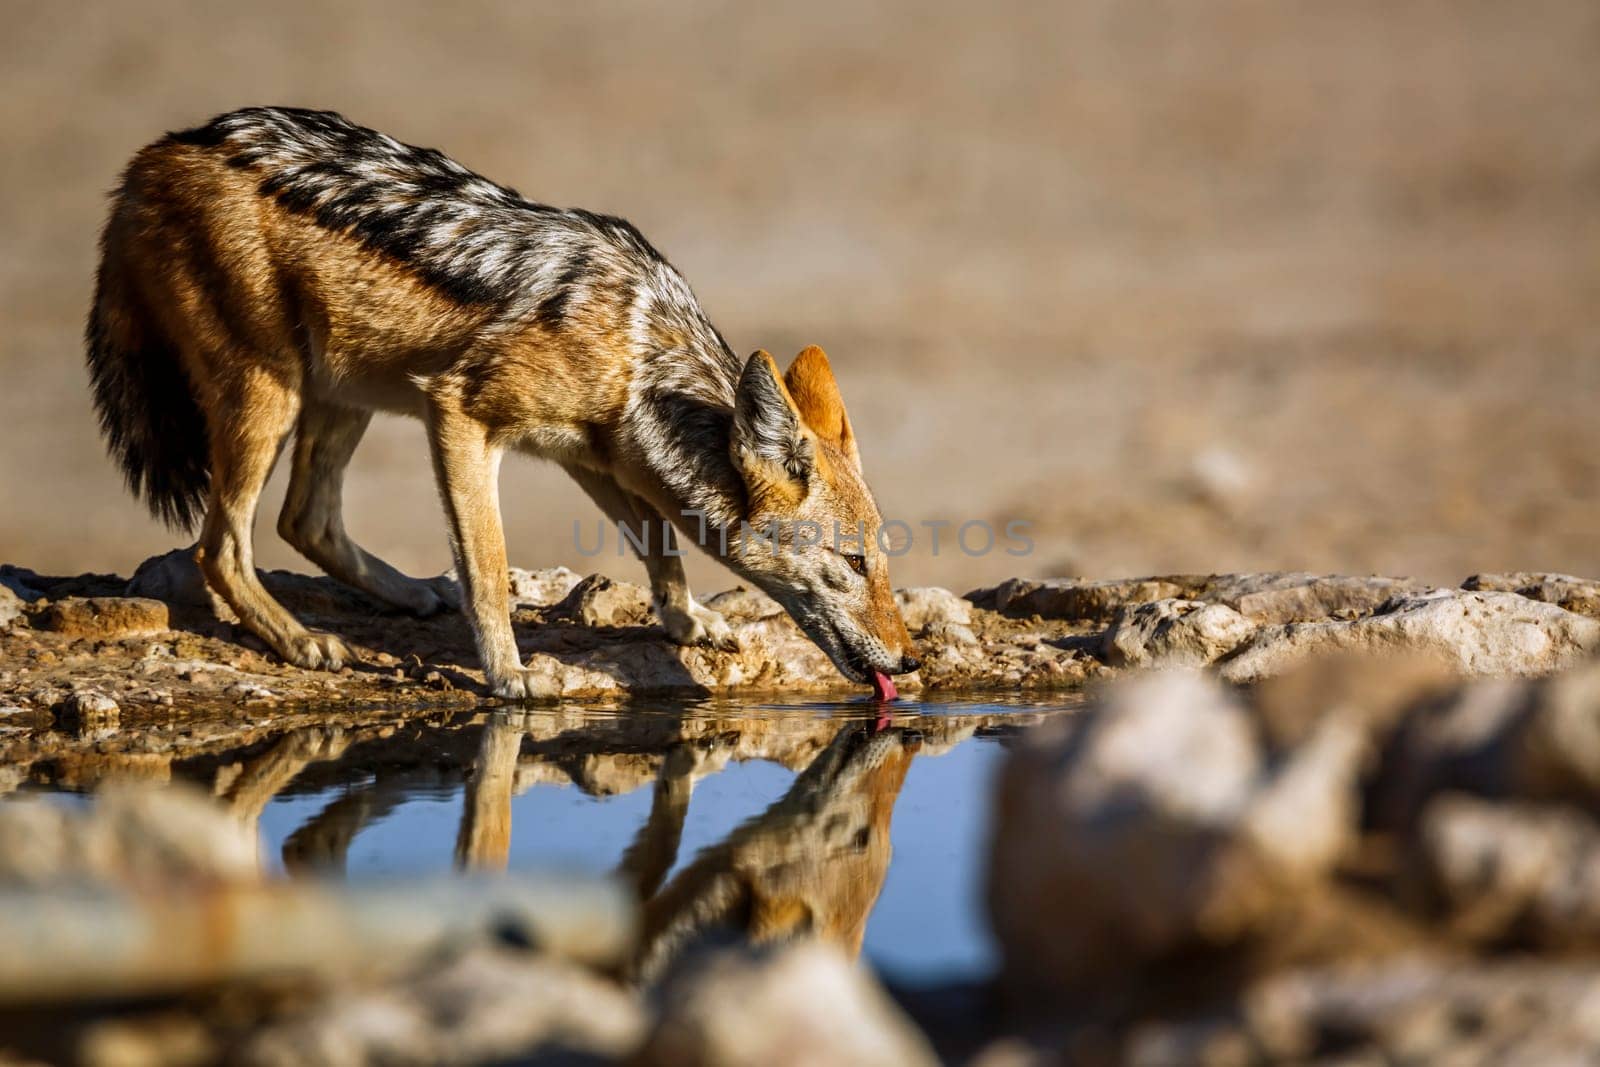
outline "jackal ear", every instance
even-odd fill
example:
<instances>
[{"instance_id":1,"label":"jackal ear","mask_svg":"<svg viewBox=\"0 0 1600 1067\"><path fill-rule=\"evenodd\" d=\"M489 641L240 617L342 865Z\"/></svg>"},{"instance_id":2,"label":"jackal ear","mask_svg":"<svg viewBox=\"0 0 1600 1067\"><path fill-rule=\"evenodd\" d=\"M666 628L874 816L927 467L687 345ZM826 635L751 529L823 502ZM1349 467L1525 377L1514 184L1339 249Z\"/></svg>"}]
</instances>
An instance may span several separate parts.
<instances>
[{"instance_id":1,"label":"jackal ear","mask_svg":"<svg viewBox=\"0 0 1600 1067\"><path fill-rule=\"evenodd\" d=\"M730 457L752 490L802 492L814 469L815 455L813 440L804 425L794 401L780 376L774 359L762 349L749 356L737 386L733 427L730 440Z\"/></svg>"},{"instance_id":2,"label":"jackal ear","mask_svg":"<svg viewBox=\"0 0 1600 1067\"><path fill-rule=\"evenodd\" d=\"M860 460L856 442L839 388L827 357L820 347L813 345L805 348L795 358L785 375L785 383L803 421L824 441L840 449L859 471Z\"/></svg>"}]
</instances>

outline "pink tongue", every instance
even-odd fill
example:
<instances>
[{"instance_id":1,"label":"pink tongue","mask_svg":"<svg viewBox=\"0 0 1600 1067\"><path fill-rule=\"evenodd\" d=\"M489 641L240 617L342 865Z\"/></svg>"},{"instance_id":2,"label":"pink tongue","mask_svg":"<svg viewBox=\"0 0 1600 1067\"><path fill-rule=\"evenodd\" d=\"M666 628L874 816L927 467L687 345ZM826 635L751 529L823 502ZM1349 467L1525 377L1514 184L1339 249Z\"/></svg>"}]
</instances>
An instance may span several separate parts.
<instances>
[{"instance_id":1,"label":"pink tongue","mask_svg":"<svg viewBox=\"0 0 1600 1067\"><path fill-rule=\"evenodd\" d=\"M880 671L874 671L873 682L875 700L884 701L891 701L896 699L898 695L896 687L890 677Z\"/></svg>"}]
</instances>

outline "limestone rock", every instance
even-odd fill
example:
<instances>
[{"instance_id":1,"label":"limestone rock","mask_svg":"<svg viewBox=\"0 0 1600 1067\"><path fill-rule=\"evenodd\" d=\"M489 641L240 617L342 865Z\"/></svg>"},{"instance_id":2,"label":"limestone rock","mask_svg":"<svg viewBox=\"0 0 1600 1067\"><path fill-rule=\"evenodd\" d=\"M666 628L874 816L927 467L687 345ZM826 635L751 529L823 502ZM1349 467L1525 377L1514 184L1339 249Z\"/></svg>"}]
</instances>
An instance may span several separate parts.
<instances>
[{"instance_id":1,"label":"limestone rock","mask_svg":"<svg viewBox=\"0 0 1600 1067\"><path fill-rule=\"evenodd\" d=\"M1415 717L1419 708L1431 708L1460 689L1460 681L1434 658L1402 655L1368 656L1349 654L1309 659L1252 687L1252 709L1269 749L1279 753L1304 741L1330 715L1359 727L1375 752L1389 745L1397 724Z\"/></svg>"},{"instance_id":2,"label":"limestone rock","mask_svg":"<svg viewBox=\"0 0 1600 1067\"><path fill-rule=\"evenodd\" d=\"M584 577L564 566L559 567L531 570L514 567L510 568L508 577L510 594L514 608L536 608L547 607L560 603ZM446 576L447 580L454 581L453 577Z\"/></svg>"},{"instance_id":3,"label":"limestone rock","mask_svg":"<svg viewBox=\"0 0 1600 1067\"><path fill-rule=\"evenodd\" d=\"M1176 599L1166 599L1138 605L1122 611L1104 636L1104 654L1108 662L1118 667L1198 667L1208 665L1247 641L1256 630L1256 625L1232 608L1222 604Z\"/></svg>"},{"instance_id":4,"label":"limestone rock","mask_svg":"<svg viewBox=\"0 0 1600 1067\"><path fill-rule=\"evenodd\" d=\"M1395 597L1422 594L1430 588L1426 584L1409 579L1372 576L1315 575L1307 573L1263 573L1215 576L1194 594L1195 599L1225 604L1257 624L1271 624L1318 621L1334 617L1371 613Z\"/></svg>"},{"instance_id":5,"label":"limestone rock","mask_svg":"<svg viewBox=\"0 0 1600 1067\"><path fill-rule=\"evenodd\" d=\"M0 585L0 633L6 632L19 622L25 619L25 602L13 591L9 587Z\"/></svg>"},{"instance_id":6,"label":"limestone rock","mask_svg":"<svg viewBox=\"0 0 1600 1067\"><path fill-rule=\"evenodd\" d=\"M1078 578L1063 578L1036 580L1011 579L995 587L977 590L967 595L968 601L1009 616L1022 617L1032 616L1098 622L1109 622L1123 607L1190 595L1199 579L1155 577L1090 581Z\"/></svg>"},{"instance_id":7,"label":"limestone rock","mask_svg":"<svg viewBox=\"0 0 1600 1067\"><path fill-rule=\"evenodd\" d=\"M169 628L168 608L162 601L144 598L116 597L69 597L49 604L32 619L35 628L73 637L113 638L164 631Z\"/></svg>"},{"instance_id":8,"label":"limestone rock","mask_svg":"<svg viewBox=\"0 0 1600 1067\"><path fill-rule=\"evenodd\" d=\"M913 587L896 591L895 599L907 629L914 635L923 634L933 626L948 625L968 626L972 621L972 608L969 602L949 591L938 587Z\"/></svg>"},{"instance_id":9,"label":"limestone rock","mask_svg":"<svg viewBox=\"0 0 1600 1067\"><path fill-rule=\"evenodd\" d=\"M102 737L116 730L120 722L120 706L114 698L99 690L87 687L78 687L70 694L58 709L59 724L81 738Z\"/></svg>"},{"instance_id":10,"label":"limestone rock","mask_svg":"<svg viewBox=\"0 0 1600 1067\"><path fill-rule=\"evenodd\" d=\"M1198 452L1191 459L1180 481L1181 488L1194 499L1226 513L1234 512L1245 504L1259 483L1259 477L1252 464L1237 452L1215 444Z\"/></svg>"},{"instance_id":11,"label":"limestone rock","mask_svg":"<svg viewBox=\"0 0 1600 1067\"><path fill-rule=\"evenodd\" d=\"M1175 575L1105 580L1066 578L1038 580L1015 579L968 595L973 602L1008 615L1071 619L1089 622L1109 622L1122 610L1159 600L1184 599L1227 605L1254 622L1265 624L1323 620L1332 616L1369 613L1396 596L1415 595L1429 590L1427 584L1404 578L1318 575L1297 571L1214 575Z\"/></svg>"},{"instance_id":12,"label":"limestone rock","mask_svg":"<svg viewBox=\"0 0 1600 1067\"><path fill-rule=\"evenodd\" d=\"M631 583L618 581L596 573L577 582L555 608L557 614L586 626L618 627L642 624L647 621L650 613L650 597L642 587Z\"/></svg>"},{"instance_id":13,"label":"limestone rock","mask_svg":"<svg viewBox=\"0 0 1600 1067\"><path fill-rule=\"evenodd\" d=\"M1516 769L1513 788L1519 795L1594 805L1600 798L1600 661L1593 661L1535 684L1528 726L1515 750Z\"/></svg>"},{"instance_id":14,"label":"limestone rock","mask_svg":"<svg viewBox=\"0 0 1600 1067\"><path fill-rule=\"evenodd\" d=\"M892 1064L907 1067L938 1062L930 1046L864 970L829 946L813 942L762 953L731 951L715 954L667 983L660 1017L636 1062L651 1067L743 1067L750 1064L792 1065L813 1064L870 1067Z\"/></svg>"},{"instance_id":15,"label":"limestone rock","mask_svg":"<svg viewBox=\"0 0 1600 1067\"><path fill-rule=\"evenodd\" d=\"M223 688L222 694L226 697L242 704L266 702L275 699L276 695L272 690L264 686L250 682L235 682Z\"/></svg>"},{"instance_id":16,"label":"limestone rock","mask_svg":"<svg viewBox=\"0 0 1600 1067\"><path fill-rule=\"evenodd\" d=\"M1493 590L1510 591L1529 598L1557 605L1573 612L1600 619L1600 580L1580 578L1569 575L1537 572L1478 573L1468 578L1461 587L1470 590Z\"/></svg>"},{"instance_id":17,"label":"limestone rock","mask_svg":"<svg viewBox=\"0 0 1600 1067\"><path fill-rule=\"evenodd\" d=\"M1122 668L1215 665L1225 680L1250 683L1283 673L1314 653L1424 652L1466 675L1539 675L1559 668L1600 647L1600 622L1517 593L1446 590L1413 595L1418 585L1406 579L1289 574L1182 575L1109 581L1014 579L964 600L940 589L903 589L896 596L924 667L901 683L906 692L970 688L1065 689ZM648 593L639 585L555 568L507 575L516 606L540 614L517 619L519 648L552 696L606 696L628 691L691 694L746 689L822 692L852 689L771 598L743 588L708 598L705 604L725 615L742 649L677 648L653 625ZM14 566L5 572L13 580L29 579L57 599L34 605L26 655L48 673L0 680L0 694L12 698L48 689L59 696L76 684L48 640L52 634L117 638L166 627L165 605L201 604L209 597L188 549L149 559L129 583L106 574L44 579ZM393 612L331 579L275 571L261 574L269 591L310 626L335 632L385 668L415 655L430 668L383 678L384 697L398 697L409 682L471 696L480 684L472 648L456 616L393 623ZM282 669L240 632L204 623L200 633L173 638L174 660L213 660L252 676L228 679L269 690L286 700L375 694L362 671L339 678ZM143 659L127 668L153 678L169 672ZM178 700L186 691L161 677L161 691ZM121 597L100 595L108 587L145 595Z\"/></svg>"},{"instance_id":18,"label":"limestone rock","mask_svg":"<svg viewBox=\"0 0 1600 1067\"><path fill-rule=\"evenodd\" d=\"M1422 595L1398 599L1377 614L1357 619L1263 627L1247 645L1220 667L1223 678L1234 683L1252 682L1277 673L1310 656L1343 652L1384 653L1404 652L1433 655L1466 677L1542 675L1572 665L1600 648L1600 622L1507 592L1439 590Z\"/></svg>"}]
</instances>

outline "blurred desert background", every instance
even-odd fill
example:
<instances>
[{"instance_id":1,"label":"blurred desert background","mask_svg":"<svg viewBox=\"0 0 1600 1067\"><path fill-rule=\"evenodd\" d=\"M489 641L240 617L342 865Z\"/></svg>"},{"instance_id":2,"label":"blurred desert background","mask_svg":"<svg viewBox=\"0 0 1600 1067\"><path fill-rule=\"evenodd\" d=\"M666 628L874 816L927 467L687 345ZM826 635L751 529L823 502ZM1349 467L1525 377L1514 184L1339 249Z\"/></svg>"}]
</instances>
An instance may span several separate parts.
<instances>
[{"instance_id":1,"label":"blurred desert background","mask_svg":"<svg viewBox=\"0 0 1600 1067\"><path fill-rule=\"evenodd\" d=\"M785 360L810 342L833 356L884 514L907 521L1032 521L1033 556L932 554L925 529L895 569L897 583L969 587L1005 576L1295 569L1393 573L1452 583L1480 569L1600 573L1600 8L1588 0L1306 3L1269 0L999 4L472 3L30 4L0 4L0 559L46 572L121 571L179 542L127 495L103 451L89 403L80 338L106 195L124 161L148 140L241 105L271 103L330 108L413 143L435 146L533 198L628 216L681 268L737 351L766 347ZM380 419L356 457L347 491L349 526L366 546L416 574L444 570L449 556L419 426ZM573 546L574 518L591 532L598 513L560 471L525 460L505 464L501 492L513 562L642 576L631 559L585 560ZM273 533L284 472L278 472L258 525L260 562L309 570ZM732 584L712 563L692 561L702 588Z\"/></svg>"}]
</instances>

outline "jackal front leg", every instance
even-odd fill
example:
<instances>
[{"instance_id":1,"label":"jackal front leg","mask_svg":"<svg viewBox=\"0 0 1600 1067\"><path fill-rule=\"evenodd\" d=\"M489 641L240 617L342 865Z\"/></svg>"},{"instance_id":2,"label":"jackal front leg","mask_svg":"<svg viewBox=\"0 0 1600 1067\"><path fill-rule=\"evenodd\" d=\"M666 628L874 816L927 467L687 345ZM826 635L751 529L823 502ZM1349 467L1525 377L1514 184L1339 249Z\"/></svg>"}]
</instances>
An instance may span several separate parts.
<instances>
[{"instance_id":1,"label":"jackal front leg","mask_svg":"<svg viewBox=\"0 0 1600 1067\"><path fill-rule=\"evenodd\" d=\"M511 629L506 550L498 501L498 471L502 450L490 440L488 427L461 410L454 395L430 396L426 414L430 447L440 494L450 527L452 547L462 590L463 609L472 626L488 688L493 695L515 699L557 696L550 677L523 668Z\"/></svg>"},{"instance_id":2,"label":"jackal front leg","mask_svg":"<svg viewBox=\"0 0 1600 1067\"><path fill-rule=\"evenodd\" d=\"M646 569L649 578L654 609L668 635L680 646L706 645L728 652L738 652L739 644L726 620L717 612L700 604L691 596L673 528L654 507L641 498L628 492L611 477L589 469L569 465L566 469L610 519L629 530L633 544Z\"/></svg>"},{"instance_id":3,"label":"jackal front leg","mask_svg":"<svg viewBox=\"0 0 1600 1067\"><path fill-rule=\"evenodd\" d=\"M525 712L502 712L491 715L485 727L466 790L455 852L456 865L463 870L504 870L508 864L514 783L521 746L527 728Z\"/></svg>"},{"instance_id":4,"label":"jackal front leg","mask_svg":"<svg viewBox=\"0 0 1600 1067\"><path fill-rule=\"evenodd\" d=\"M671 527L658 517L652 522L662 543L644 554L643 561L650 579L653 605L668 635L677 643L684 646L707 645L726 652L738 652L740 645L729 625L720 613L697 602L690 592L681 559L674 554L677 550L675 535Z\"/></svg>"}]
</instances>

